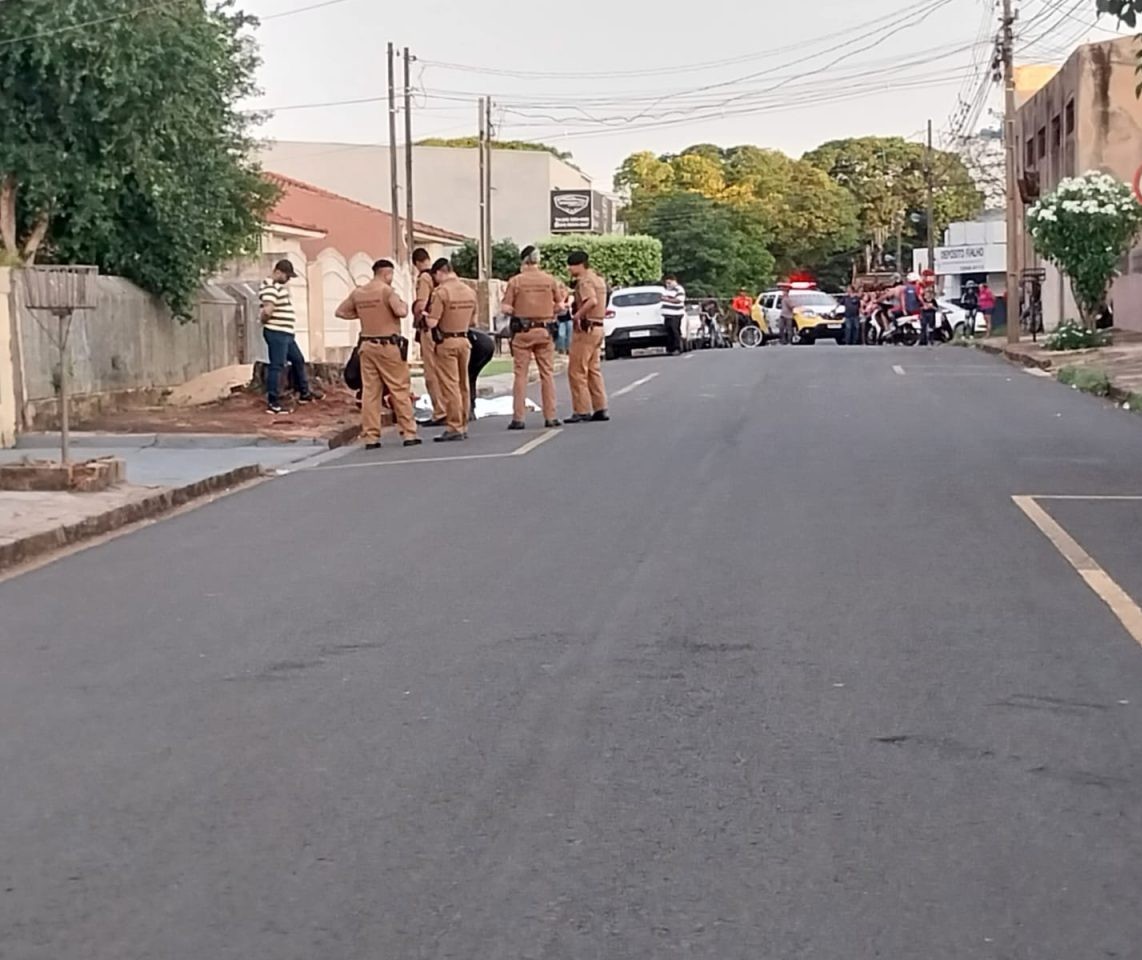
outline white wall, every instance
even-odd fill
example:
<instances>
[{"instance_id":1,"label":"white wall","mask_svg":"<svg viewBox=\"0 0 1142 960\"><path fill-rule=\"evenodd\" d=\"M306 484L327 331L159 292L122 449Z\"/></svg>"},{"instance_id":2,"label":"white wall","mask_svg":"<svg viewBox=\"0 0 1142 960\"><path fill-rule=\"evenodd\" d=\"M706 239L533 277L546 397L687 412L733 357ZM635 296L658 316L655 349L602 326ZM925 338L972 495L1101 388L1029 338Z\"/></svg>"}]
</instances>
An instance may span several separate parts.
<instances>
[{"instance_id":1,"label":"white wall","mask_svg":"<svg viewBox=\"0 0 1142 960\"><path fill-rule=\"evenodd\" d=\"M511 238L521 245L549 236L550 190L592 187L588 176L546 152L494 150L492 158L492 222L495 239ZM265 169L305 181L385 211L391 208L388 148L384 146L280 141L270 143L261 148L259 159ZM414 217L421 222L473 237L479 237L479 169L476 149L414 147ZM402 215L404 211L403 149L398 174Z\"/></svg>"}]
</instances>

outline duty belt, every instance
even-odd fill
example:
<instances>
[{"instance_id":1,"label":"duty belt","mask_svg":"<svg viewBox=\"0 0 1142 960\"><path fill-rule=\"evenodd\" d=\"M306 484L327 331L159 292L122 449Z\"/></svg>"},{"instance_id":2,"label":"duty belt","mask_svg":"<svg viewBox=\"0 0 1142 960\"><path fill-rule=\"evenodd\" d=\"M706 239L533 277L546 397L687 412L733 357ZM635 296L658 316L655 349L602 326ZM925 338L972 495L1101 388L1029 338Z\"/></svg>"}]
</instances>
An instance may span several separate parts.
<instances>
[{"instance_id":1,"label":"duty belt","mask_svg":"<svg viewBox=\"0 0 1142 960\"><path fill-rule=\"evenodd\" d=\"M442 337L446 339L451 338L467 338L467 331L459 332L453 332L441 331Z\"/></svg>"},{"instance_id":2,"label":"duty belt","mask_svg":"<svg viewBox=\"0 0 1142 960\"><path fill-rule=\"evenodd\" d=\"M400 342L403 338L398 334L383 336L360 336L360 341L364 343L372 343L387 344L399 346Z\"/></svg>"},{"instance_id":3,"label":"duty belt","mask_svg":"<svg viewBox=\"0 0 1142 960\"><path fill-rule=\"evenodd\" d=\"M532 329L545 328L555 322L553 319L541 320L533 320L521 318L520 321L523 333Z\"/></svg>"},{"instance_id":4,"label":"duty belt","mask_svg":"<svg viewBox=\"0 0 1142 960\"><path fill-rule=\"evenodd\" d=\"M592 327L597 326L605 326L604 321L587 318L583 318L582 322Z\"/></svg>"}]
</instances>

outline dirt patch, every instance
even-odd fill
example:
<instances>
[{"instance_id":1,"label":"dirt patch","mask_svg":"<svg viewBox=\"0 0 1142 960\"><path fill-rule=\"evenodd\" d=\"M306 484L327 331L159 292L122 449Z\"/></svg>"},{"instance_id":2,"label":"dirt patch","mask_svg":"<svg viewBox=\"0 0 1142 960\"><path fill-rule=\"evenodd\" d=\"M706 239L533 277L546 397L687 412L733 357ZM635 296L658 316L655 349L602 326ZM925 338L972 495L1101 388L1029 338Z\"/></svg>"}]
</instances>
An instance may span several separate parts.
<instances>
[{"instance_id":1,"label":"dirt patch","mask_svg":"<svg viewBox=\"0 0 1142 960\"><path fill-rule=\"evenodd\" d=\"M354 394L342 385L322 385L324 398L302 406L293 401L288 404L289 411L279 416L267 413L265 395L244 391L236 392L222 401L190 407L161 405L136 407L97 415L77 425L77 429L126 433L189 433L254 434L268 438L284 440L340 437L360 425L360 415Z\"/></svg>"}]
</instances>

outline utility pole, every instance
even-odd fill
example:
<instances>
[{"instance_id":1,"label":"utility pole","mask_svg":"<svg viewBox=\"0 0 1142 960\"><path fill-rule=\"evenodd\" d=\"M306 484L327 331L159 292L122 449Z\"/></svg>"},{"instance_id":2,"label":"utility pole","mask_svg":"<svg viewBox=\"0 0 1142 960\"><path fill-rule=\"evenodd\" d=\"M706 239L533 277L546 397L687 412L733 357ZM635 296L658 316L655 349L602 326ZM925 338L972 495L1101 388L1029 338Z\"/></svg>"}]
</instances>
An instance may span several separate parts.
<instances>
[{"instance_id":1,"label":"utility pole","mask_svg":"<svg viewBox=\"0 0 1142 960\"><path fill-rule=\"evenodd\" d=\"M413 196L413 158L410 69L411 59L408 47L403 48L404 73L405 148L406 251L408 255L410 271L414 269L411 262L412 252L415 248Z\"/></svg>"},{"instance_id":2,"label":"utility pole","mask_svg":"<svg viewBox=\"0 0 1142 960\"><path fill-rule=\"evenodd\" d=\"M1007 343L1012 344L1019 342L1020 289L1019 284L1019 247L1020 243L1018 205L1020 201L1016 179L1015 106L1015 84L1013 54L1013 27L1014 19L1011 0L1003 0L1001 43L1002 71L1004 86L1004 132L1006 199L1006 325Z\"/></svg>"},{"instance_id":3,"label":"utility pole","mask_svg":"<svg viewBox=\"0 0 1142 960\"><path fill-rule=\"evenodd\" d=\"M486 266L486 261L488 249L487 220L487 202L486 145L487 135L486 124L487 118L485 110L484 97L479 98L479 139L478 152L479 174L479 225L478 278L480 282L486 281L488 273Z\"/></svg>"},{"instance_id":4,"label":"utility pole","mask_svg":"<svg viewBox=\"0 0 1142 960\"><path fill-rule=\"evenodd\" d=\"M932 155L932 122L930 118L927 123L927 142L925 158L927 223L927 268L935 273L934 254L934 249L933 180Z\"/></svg>"},{"instance_id":5,"label":"utility pole","mask_svg":"<svg viewBox=\"0 0 1142 960\"><path fill-rule=\"evenodd\" d=\"M391 189L390 208L392 223L391 239L394 263L400 264L401 259L400 254L401 238L399 208L399 195L397 149L397 125L396 92L394 70L394 43L388 42L387 49L388 105L389 111L389 149Z\"/></svg>"},{"instance_id":6,"label":"utility pole","mask_svg":"<svg viewBox=\"0 0 1142 960\"><path fill-rule=\"evenodd\" d=\"M492 275L494 236L492 228L492 209L493 205L492 182L493 136L491 105L491 97L487 95L484 99L486 141L485 146L486 153L484 170L485 182L484 192L485 196L485 233L488 250L486 266L486 272L489 279Z\"/></svg>"}]
</instances>

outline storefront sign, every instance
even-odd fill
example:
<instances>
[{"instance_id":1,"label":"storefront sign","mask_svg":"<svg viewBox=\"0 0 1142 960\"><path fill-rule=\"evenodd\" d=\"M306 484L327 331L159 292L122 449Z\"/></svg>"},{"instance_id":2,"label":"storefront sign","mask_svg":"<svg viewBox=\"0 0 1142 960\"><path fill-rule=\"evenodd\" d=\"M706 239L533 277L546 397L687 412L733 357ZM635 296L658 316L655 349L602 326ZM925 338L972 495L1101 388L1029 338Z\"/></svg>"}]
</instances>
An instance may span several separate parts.
<instances>
[{"instance_id":1,"label":"storefront sign","mask_svg":"<svg viewBox=\"0 0 1142 960\"><path fill-rule=\"evenodd\" d=\"M937 274L957 274L986 272L986 264L985 247L981 245L961 245L935 248L935 266Z\"/></svg>"},{"instance_id":2,"label":"storefront sign","mask_svg":"<svg viewBox=\"0 0 1142 960\"><path fill-rule=\"evenodd\" d=\"M552 190L550 197L550 225L552 233L582 232L587 234L593 230L593 199L591 190Z\"/></svg>"}]
</instances>

